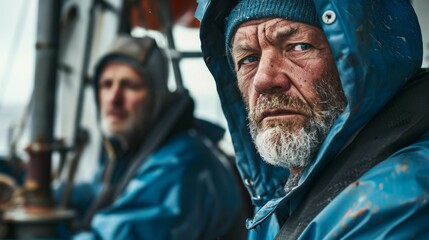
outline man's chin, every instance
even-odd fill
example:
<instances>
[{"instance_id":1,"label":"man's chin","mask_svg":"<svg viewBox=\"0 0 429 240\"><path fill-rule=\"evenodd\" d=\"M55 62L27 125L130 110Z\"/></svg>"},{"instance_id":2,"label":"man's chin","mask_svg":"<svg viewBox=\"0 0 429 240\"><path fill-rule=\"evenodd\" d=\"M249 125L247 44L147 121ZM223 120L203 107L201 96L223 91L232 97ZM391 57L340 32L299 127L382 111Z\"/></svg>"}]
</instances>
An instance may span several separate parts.
<instances>
[{"instance_id":1,"label":"man's chin","mask_svg":"<svg viewBox=\"0 0 429 240\"><path fill-rule=\"evenodd\" d=\"M271 165L283 167L287 168L288 166L284 161L282 157L278 151L278 148L281 143L281 136L280 131L284 130L278 126L276 127L268 127L263 130L259 130L257 134L255 139L255 143L256 147L262 158L265 162Z\"/></svg>"},{"instance_id":2,"label":"man's chin","mask_svg":"<svg viewBox=\"0 0 429 240\"><path fill-rule=\"evenodd\" d=\"M302 115L296 115L294 116L287 116L268 119L264 119L260 124L260 127L265 128L280 126L286 126L289 128L297 128L301 127L307 123L309 119Z\"/></svg>"},{"instance_id":3,"label":"man's chin","mask_svg":"<svg viewBox=\"0 0 429 240\"><path fill-rule=\"evenodd\" d=\"M263 160L269 164L289 169L294 168L303 168L308 164L309 158L313 150L311 146L313 139L305 132L303 128L293 131L285 129L285 126L277 126L260 131L255 137L254 139L256 147Z\"/></svg>"},{"instance_id":4,"label":"man's chin","mask_svg":"<svg viewBox=\"0 0 429 240\"><path fill-rule=\"evenodd\" d=\"M282 131L287 132L290 134L295 134L297 133L303 128L304 124L300 122L292 121L273 121L269 123L259 126L258 130L258 135L268 131L269 132L279 132L279 128Z\"/></svg>"},{"instance_id":5,"label":"man's chin","mask_svg":"<svg viewBox=\"0 0 429 240\"><path fill-rule=\"evenodd\" d=\"M121 138L121 139L125 138L125 134L123 132L111 131L103 131L103 133L106 137L111 138Z\"/></svg>"},{"instance_id":6,"label":"man's chin","mask_svg":"<svg viewBox=\"0 0 429 240\"><path fill-rule=\"evenodd\" d=\"M127 135L129 135L129 129L121 125L114 124L107 125L109 124L103 124L102 129L103 134L107 137L112 138L126 138Z\"/></svg>"}]
</instances>

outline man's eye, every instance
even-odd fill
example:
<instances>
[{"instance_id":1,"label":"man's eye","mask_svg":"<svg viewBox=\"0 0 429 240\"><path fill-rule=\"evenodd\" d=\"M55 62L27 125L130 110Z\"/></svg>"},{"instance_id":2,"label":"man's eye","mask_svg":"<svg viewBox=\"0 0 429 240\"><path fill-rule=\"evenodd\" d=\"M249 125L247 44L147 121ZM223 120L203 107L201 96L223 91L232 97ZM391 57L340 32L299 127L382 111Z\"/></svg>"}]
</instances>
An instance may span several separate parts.
<instances>
[{"instance_id":1,"label":"man's eye","mask_svg":"<svg viewBox=\"0 0 429 240\"><path fill-rule=\"evenodd\" d=\"M140 89L144 87L144 84L140 82L136 81L126 81L123 83L123 87L130 89L136 90Z\"/></svg>"},{"instance_id":2,"label":"man's eye","mask_svg":"<svg viewBox=\"0 0 429 240\"><path fill-rule=\"evenodd\" d=\"M313 47L309 44L303 43L299 43L295 45L294 44L293 50L296 51L305 51L310 49Z\"/></svg>"},{"instance_id":3,"label":"man's eye","mask_svg":"<svg viewBox=\"0 0 429 240\"><path fill-rule=\"evenodd\" d=\"M251 55L249 56L247 56L243 58L240 60L239 61L237 65L240 66L244 64L248 64L259 60L259 58L255 56Z\"/></svg>"},{"instance_id":4,"label":"man's eye","mask_svg":"<svg viewBox=\"0 0 429 240\"><path fill-rule=\"evenodd\" d=\"M99 87L102 88L107 89L105 88L110 88L111 84L112 85L111 81L100 81Z\"/></svg>"}]
</instances>

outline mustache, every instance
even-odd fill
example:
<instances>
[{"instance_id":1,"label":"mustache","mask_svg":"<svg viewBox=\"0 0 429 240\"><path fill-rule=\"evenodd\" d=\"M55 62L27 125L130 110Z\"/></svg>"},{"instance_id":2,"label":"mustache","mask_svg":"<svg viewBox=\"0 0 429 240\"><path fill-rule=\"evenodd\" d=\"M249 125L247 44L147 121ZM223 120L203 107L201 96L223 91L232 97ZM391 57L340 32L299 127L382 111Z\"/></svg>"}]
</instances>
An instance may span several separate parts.
<instances>
[{"instance_id":1,"label":"mustache","mask_svg":"<svg viewBox=\"0 0 429 240\"><path fill-rule=\"evenodd\" d=\"M255 106L253 109L249 109L249 106L247 106L249 114L249 120L255 124L259 123L263 120L266 111L275 110L283 110L288 111L292 110L303 114L307 116L313 116L314 114L312 107L301 99L299 97L295 96L280 94L275 95L269 94L271 95L261 95L257 101Z\"/></svg>"}]
</instances>

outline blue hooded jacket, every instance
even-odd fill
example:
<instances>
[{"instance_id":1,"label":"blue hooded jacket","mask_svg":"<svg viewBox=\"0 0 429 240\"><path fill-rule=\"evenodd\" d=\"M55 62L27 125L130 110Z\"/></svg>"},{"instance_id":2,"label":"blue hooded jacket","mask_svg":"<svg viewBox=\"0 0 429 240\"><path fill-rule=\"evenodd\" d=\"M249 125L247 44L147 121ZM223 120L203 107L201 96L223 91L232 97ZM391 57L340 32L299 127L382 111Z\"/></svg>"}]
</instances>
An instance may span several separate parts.
<instances>
[{"instance_id":1,"label":"blue hooded jacket","mask_svg":"<svg viewBox=\"0 0 429 240\"><path fill-rule=\"evenodd\" d=\"M423 52L421 31L414 11L409 0L361 0L351 1L329 0L313 0L323 30L330 44L348 105L332 127L311 164L304 172L297 186L286 195L283 189L289 175L288 169L267 165L256 151L248 129L247 113L236 83L236 75L231 71L225 52L225 27L226 19L237 1L225 0L200 0L196 15L201 21L200 39L205 62L215 79L224 112L227 119L233 142L239 171L256 207L255 216L247 221L247 226L250 230L249 239L273 239L277 234L281 226L278 216L286 218L299 207L301 198L309 189L309 180L316 179L324 167L330 163L353 138L394 96L398 94L421 67ZM330 202L307 226L299 237L301 239L379 239L388 238L401 239L429 237L429 223L426 219L429 213L429 132L422 132L413 143L393 153L379 164L369 170L357 180L358 184L350 185ZM329 12L331 17L329 23L324 23L323 14Z\"/></svg>"}]
</instances>

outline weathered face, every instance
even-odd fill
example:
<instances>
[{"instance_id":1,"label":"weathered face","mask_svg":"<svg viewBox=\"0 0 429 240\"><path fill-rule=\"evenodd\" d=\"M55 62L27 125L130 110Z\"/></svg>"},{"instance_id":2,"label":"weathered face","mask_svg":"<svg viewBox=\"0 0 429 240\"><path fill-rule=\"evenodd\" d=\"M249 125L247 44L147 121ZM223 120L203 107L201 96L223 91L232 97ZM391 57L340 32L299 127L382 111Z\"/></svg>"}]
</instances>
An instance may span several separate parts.
<instances>
[{"instance_id":1,"label":"weathered face","mask_svg":"<svg viewBox=\"0 0 429 240\"><path fill-rule=\"evenodd\" d=\"M99 100L101 108L102 131L108 136L122 137L129 140L132 136L143 128L143 121L147 110L149 95L148 90L143 78L133 68L126 64L118 62L112 62L105 65L101 74L99 82Z\"/></svg>"},{"instance_id":2,"label":"weathered face","mask_svg":"<svg viewBox=\"0 0 429 240\"><path fill-rule=\"evenodd\" d=\"M328 43L322 30L316 27L302 23L294 22L279 18L250 21L240 25L232 41L231 53L238 81L238 86L247 105L249 122L252 135L258 150L266 162L294 169L307 166L319 147L333 123L344 108L346 101L340 83L334 60Z\"/></svg>"}]
</instances>

